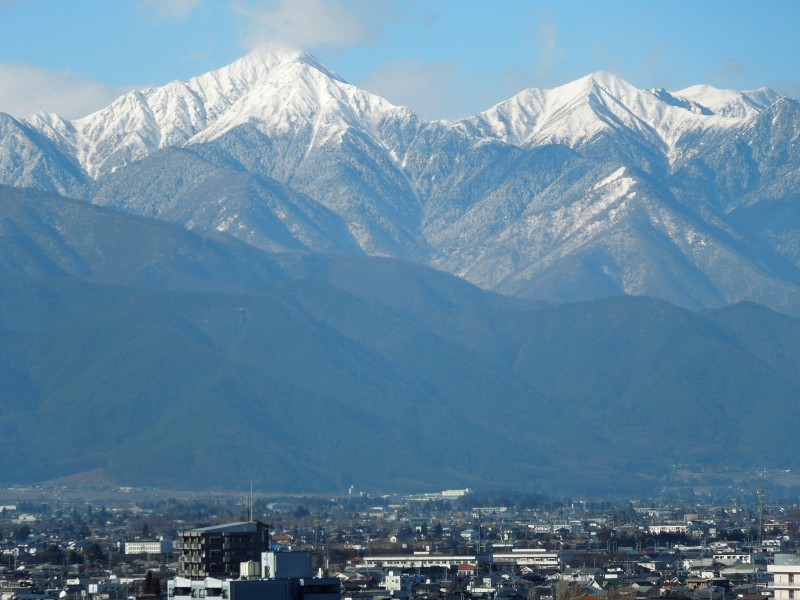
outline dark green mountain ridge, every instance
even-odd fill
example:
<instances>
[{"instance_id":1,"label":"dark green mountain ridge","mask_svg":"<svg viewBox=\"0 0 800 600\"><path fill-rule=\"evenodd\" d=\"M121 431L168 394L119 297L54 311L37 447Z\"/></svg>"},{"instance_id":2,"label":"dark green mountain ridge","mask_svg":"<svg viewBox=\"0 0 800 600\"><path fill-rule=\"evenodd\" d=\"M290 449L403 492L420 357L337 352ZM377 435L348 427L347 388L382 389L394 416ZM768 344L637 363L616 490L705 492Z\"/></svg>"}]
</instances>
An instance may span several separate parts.
<instances>
[{"instance_id":1,"label":"dark green mountain ridge","mask_svg":"<svg viewBox=\"0 0 800 600\"><path fill-rule=\"evenodd\" d=\"M251 480L258 489L277 491L338 491L351 485L370 490L509 487L560 492L634 492L671 485L677 462L695 468L797 468L800 321L751 303L698 313L646 298L625 297L555 305L495 296L437 271L389 259L264 252L222 236L198 235L175 226L29 190L0 189L0 434L8 445L0 460L0 482L36 482L99 468L120 484L189 488L236 488Z\"/></svg>"}]
</instances>

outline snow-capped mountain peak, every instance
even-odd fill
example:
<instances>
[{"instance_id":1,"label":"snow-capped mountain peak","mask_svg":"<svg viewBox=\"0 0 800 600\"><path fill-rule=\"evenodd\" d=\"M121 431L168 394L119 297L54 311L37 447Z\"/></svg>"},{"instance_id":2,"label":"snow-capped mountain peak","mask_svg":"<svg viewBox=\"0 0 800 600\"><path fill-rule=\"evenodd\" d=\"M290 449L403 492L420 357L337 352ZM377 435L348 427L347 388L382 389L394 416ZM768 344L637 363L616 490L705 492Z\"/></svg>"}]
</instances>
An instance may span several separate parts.
<instances>
[{"instance_id":1,"label":"snow-capped mountain peak","mask_svg":"<svg viewBox=\"0 0 800 600\"><path fill-rule=\"evenodd\" d=\"M671 163L678 157L681 141L687 134L715 129L728 129L738 127L778 99L780 95L766 88L750 91L719 90L710 86L696 86L677 92L669 92L663 89L643 90L612 74L600 71L553 89L530 88L484 112L462 121L457 126L475 135L492 137L520 147L534 147L550 144L563 144L573 148L589 143L608 132L626 132L666 154Z\"/></svg>"},{"instance_id":2,"label":"snow-capped mountain peak","mask_svg":"<svg viewBox=\"0 0 800 600\"><path fill-rule=\"evenodd\" d=\"M315 60L309 60L307 55L302 55L299 60L281 62L273 68L234 103L225 114L196 136L190 143L209 142L242 123L253 122L265 133L285 133L291 130L300 131L307 127L314 128L314 135L333 136L341 134L348 127L365 127L369 129L388 112L402 110L383 99L346 83L337 75Z\"/></svg>"},{"instance_id":3,"label":"snow-capped mountain peak","mask_svg":"<svg viewBox=\"0 0 800 600\"><path fill-rule=\"evenodd\" d=\"M621 128L630 130L651 139L652 143L665 143L669 146L673 141L676 121L686 120L686 116L652 93L639 89L613 74L597 72L556 88L545 90L530 88L485 112L465 120L464 127L482 135L490 135L511 144L521 146L535 146L552 143L559 143L574 147L590 140L610 128Z\"/></svg>"},{"instance_id":4,"label":"snow-capped mountain peak","mask_svg":"<svg viewBox=\"0 0 800 600\"><path fill-rule=\"evenodd\" d=\"M301 122L317 121L335 106L341 112L342 122L375 119L396 107L386 101L347 84L335 73L311 55L298 51L271 51L262 49L254 51L224 67L185 81L174 81L165 85L127 93L102 110L69 123L54 116L40 116L29 119L28 123L54 141L59 147L68 148L88 174L94 178L142 158L161 148L181 146L194 141L208 141L243 123L255 120L262 124L264 130L285 131Z\"/></svg>"}]
</instances>

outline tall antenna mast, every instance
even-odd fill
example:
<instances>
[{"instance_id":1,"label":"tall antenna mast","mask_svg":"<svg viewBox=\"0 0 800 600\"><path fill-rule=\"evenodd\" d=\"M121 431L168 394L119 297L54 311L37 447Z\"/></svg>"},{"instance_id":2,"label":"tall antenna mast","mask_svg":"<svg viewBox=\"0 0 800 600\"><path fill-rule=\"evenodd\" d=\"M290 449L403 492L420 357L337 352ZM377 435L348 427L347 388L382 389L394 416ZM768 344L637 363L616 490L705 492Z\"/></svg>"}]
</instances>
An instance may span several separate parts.
<instances>
[{"instance_id":1,"label":"tall antenna mast","mask_svg":"<svg viewBox=\"0 0 800 600\"><path fill-rule=\"evenodd\" d=\"M249 519L251 523L253 520L253 483L251 479L250 484L249 506Z\"/></svg>"},{"instance_id":2,"label":"tall antenna mast","mask_svg":"<svg viewBox=\"0 0 800 600\"><path fill-rule=\"evenodd\" d=\"M763 484L759 487L758 494L758 515L759 533L758 538L759 542L759 546L763 546L763 522L765 506L764 505L764 500L765 492Z\"/></svg>"}]
</instances>

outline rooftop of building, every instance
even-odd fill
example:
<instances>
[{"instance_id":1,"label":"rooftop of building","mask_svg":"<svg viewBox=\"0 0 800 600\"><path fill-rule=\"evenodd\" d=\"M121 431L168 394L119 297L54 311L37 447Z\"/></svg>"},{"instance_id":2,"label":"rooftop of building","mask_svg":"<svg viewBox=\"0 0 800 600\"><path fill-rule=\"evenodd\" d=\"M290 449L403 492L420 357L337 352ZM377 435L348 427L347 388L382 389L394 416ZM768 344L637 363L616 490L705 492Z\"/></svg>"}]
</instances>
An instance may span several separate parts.
<instances>
[{"instance_id":1,"label":"rooftop of building","mask_svg":"<svg viewBox=\"0 0 800 600\"><path fill-rule=\"evenodd\" d=\"M182 533L252 533L257 531L259 526L266 527L267 526L259 521L244 521L191 529Z\"/></svg>"}]
</instances>

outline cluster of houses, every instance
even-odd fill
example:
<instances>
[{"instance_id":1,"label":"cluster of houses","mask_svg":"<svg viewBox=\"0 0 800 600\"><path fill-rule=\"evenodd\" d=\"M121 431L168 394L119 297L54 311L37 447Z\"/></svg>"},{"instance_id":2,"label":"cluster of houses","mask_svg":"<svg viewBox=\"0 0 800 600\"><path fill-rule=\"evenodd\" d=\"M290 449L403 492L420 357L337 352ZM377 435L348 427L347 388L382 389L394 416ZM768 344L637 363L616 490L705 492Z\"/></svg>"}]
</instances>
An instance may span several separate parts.
<instances>
[{"instance_id":1,"label":"cluster of houses","mask_svg":"<svg viewBox=\"0 0 800 600\"><path fill-rule=\"evenodd\" d=\"M548 551L540 549L516 549L470 555L450 555L427 553L367 557L343 574L345 597L351 600L387 595L393 598L459 600L465 597L476 598L522 600L568 600L574 598L682 598L698 600L730 600L771 596L785 600L795 596L782 594L782 570L795 554L754 557L731 548L675 547L654 555L634 552L600 556L569 551ZM800 590L800 573L796 585Z\"/></svg>"},{"instance_id":2,"label":"cluster of houses","mask_svg":"<svg viewBox=\"0 0 800 600\"><path fill-rule=\"evenodd\" d=\"M117 519L110 511L95 522L110 524L101 535L79 528L54 534L53 525L38 524L36 515L18 512L5 530L0 567L0 600L189 600L218 597L225 600L594 600L653 600L663 598L682 600L789 600L800 599L800 560L795 553L793 525L787 520L758 527L760 539L728 539L720 533L745 530L754 519L729 510L713 518L647 509L616 514L635 522L620 524L571 508L521 514L500 506L436 512L441 502L434 497L365 507L357 510L334 508L321 518L294 504L264 506L273 511L269 526L257 518L162 532L159 538L143 535L123 540L108 533L130 516Z\"/></svg>"}]
</instances>

